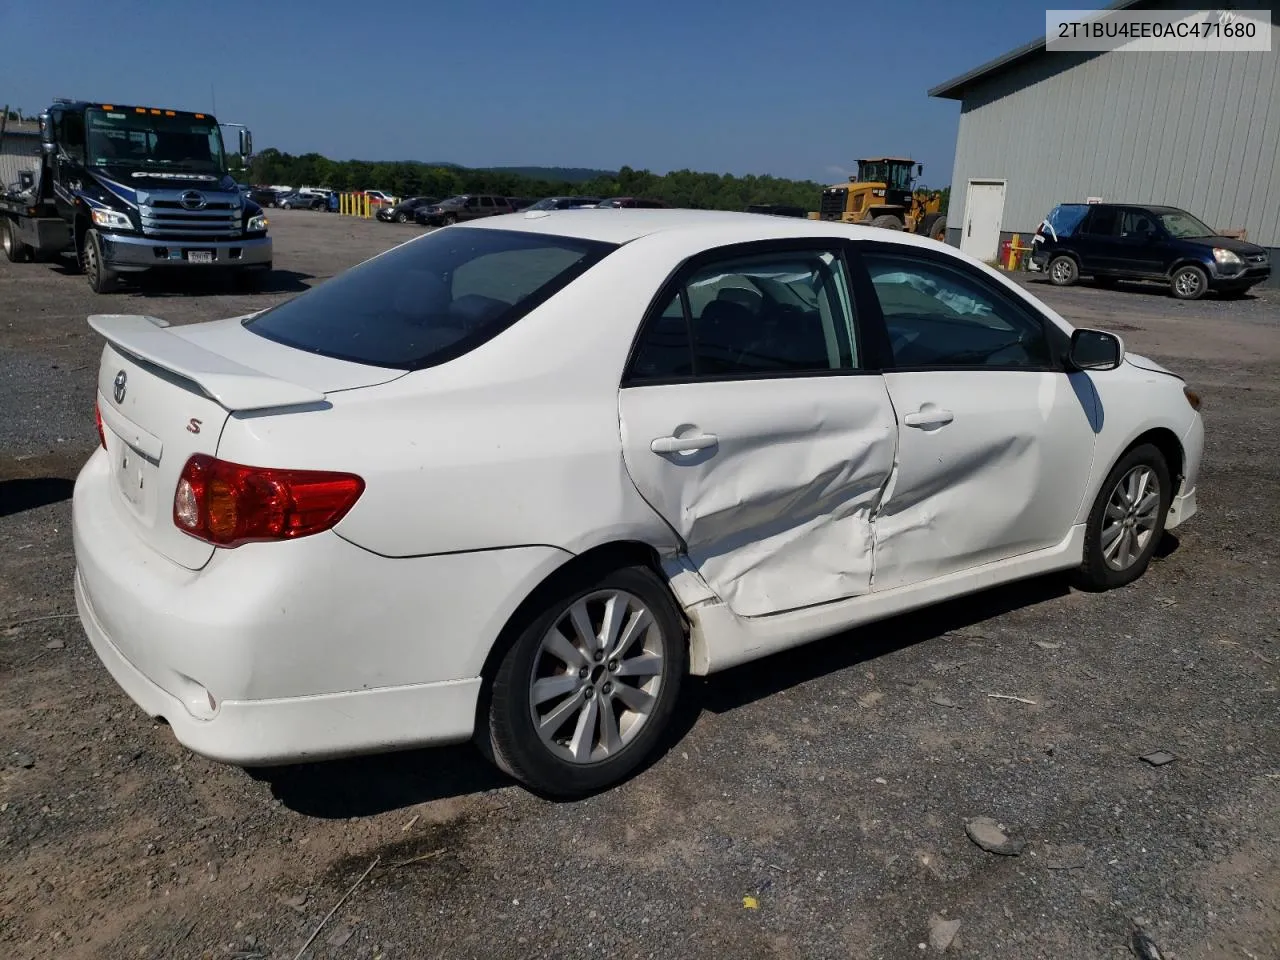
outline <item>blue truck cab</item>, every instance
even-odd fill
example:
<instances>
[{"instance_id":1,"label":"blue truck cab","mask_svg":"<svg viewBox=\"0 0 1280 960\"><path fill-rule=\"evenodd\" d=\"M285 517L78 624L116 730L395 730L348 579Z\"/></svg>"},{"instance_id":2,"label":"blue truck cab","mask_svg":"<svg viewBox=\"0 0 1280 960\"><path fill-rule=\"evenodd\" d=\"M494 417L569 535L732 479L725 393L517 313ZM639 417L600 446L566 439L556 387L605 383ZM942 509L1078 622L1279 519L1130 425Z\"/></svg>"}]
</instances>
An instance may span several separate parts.
<instances>
[{"instance_id":1,"label":"blue truck cab","mask_svg":"<svg viewBox=\"0 0 1280 960\"><path fill-rule=\"evenodd\" d=\"M220 124L211 114L148 107L59 100L40 116L40 164L0 195L4 253L10 261L42 259L70 251L94 292L107 293L116 287L122 275L180 267L233 272L244 279L256 279L272 269L272 244L262 207L243 195L229 173ZM252 154L252 134L240 129L241 156Z\"/></svg>"},{"instance_id":2,"label":"blue truck cab","mask_svg":"<svg viewBox=\"0 0 1280 960\"><path fill-rule=\"evenodd\" d=\"M1184 209L1160 205L1088 203L1059 204L1041 224L1032 242L1032 261L1059 287L1074 284L1082 277L1090 277L1102 285L1120 279L1167 282L1175 298L1195 300L1212 291L1235 296L1270 278L1271 266L1267 248L1238 239L1222 236Z\"/></svg>"}]
</instances>

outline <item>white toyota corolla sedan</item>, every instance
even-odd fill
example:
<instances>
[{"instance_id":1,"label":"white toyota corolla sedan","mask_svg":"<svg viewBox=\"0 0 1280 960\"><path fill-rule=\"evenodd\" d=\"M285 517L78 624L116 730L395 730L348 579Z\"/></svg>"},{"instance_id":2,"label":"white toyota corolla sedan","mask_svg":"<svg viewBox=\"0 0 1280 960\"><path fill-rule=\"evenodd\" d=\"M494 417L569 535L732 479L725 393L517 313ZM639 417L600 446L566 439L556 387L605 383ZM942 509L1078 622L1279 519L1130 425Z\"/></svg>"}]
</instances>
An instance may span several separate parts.
<instances>
[{"instance_id":1,"label":"white toyota corolla sedan","mask_svg":"<svg viewBox=\"0 0 1280 960\"><path fill-rule=\"evenodd\" d=\"M1070 568L1092 589L1122 586L1143 574L1163 532L1193 515L1203 436L1198 397L1183 381L1106 333L1075 328L1025 290L955 249L901 233L788 218L704 211L582 211L516 214L443 229L397 247L289 301L251 316L176 328L146 316L97 315L89 323L105 340L96 396L101 442L74 488L75 592L84 629L104 664L130 696L196 753L248 766L475 739L503 769L541 792L568 796L602 788L632 773L663 735L686 674L703 675L992 584Z\"/></svg>"}]
</instances>

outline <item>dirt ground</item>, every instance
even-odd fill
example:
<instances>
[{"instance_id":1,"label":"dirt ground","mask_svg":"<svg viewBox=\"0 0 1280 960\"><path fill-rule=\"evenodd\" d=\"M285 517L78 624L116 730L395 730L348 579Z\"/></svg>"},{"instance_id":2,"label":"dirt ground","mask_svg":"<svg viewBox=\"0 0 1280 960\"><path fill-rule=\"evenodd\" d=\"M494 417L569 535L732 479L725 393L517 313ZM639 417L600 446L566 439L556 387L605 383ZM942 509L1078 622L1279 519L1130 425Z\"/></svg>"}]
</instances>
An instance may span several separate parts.
<instances>
[{"instance_id":1,"label":"dirt ground","mask_svg":"<svg viewBox=\"0 0 1280 960\"><path fill-rule=\"evenodd\" d=\"M855 958L934 957L958 920L946 956L1074 959L1126 956L1135 923L1175 960L1280 958L1280 736L1276 730L1280 653L1280 592L1275 588L1280 520L1280 289L1237 302L1178 303L1156 288L1058 290L1028 279L1037 293L1079 325L1103 326L1188 378L1204 394L1207 441L1197 517L1167 541L1146 577L1105 596L1075 593L1060 577L1043 578L912 614L693 684L667 751L631 783L581 803L550 804L501 779L468 746L251 773L196 758L131 704L95 659L74 618L69 500L74 476L94 446L93 386L100 345L84 321L89 312L147 312L182 323L243 313L296 292L417 233L416 229L302 211L273 213L277 272L267 293L242 295L214 283L192 291L172 282L103 298L55 265L0 263L0 957L292 958L353 886L303 955L309 958L702 957ZM965 836L967 819L988 815L1026 844L1018 857L984 853ZM1138 758L1160 749L1177 758L1159 767Z\"/></svg>"}]
</instances>

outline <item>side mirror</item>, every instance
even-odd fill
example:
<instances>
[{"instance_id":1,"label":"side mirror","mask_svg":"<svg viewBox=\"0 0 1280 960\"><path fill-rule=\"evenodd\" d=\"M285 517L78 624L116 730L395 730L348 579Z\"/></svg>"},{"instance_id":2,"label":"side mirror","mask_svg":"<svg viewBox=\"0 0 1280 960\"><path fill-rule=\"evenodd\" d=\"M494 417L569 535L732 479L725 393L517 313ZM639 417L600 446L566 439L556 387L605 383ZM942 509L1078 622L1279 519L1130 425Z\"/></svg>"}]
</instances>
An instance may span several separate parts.
<instances>
[{"instance_id":1,"label":"side mirror","mask_svg":"<svg viewBox=\"0 0 1280 960\"><path fill-rule=\"evenodd\" d=\"M917 176L922 176L923 172L923 164L917 164L916 168L916 172Z\"/></svg>"},{"instance_id":2,"label":"side mirror","mask_svg":"<svg viewBox=\"0 0 1280 960\"><path fill-rule=\"evenodd\" d=\"M1123 343L1119 337L1110 333L1089 329L1077 329L1072 333L1069 359L1072 366L1078 370L1091 370L1102 371L1116 369L1122 363L1125 353Z\"/></svg>"},{"instance_id":3,"label":"side mirror","mask_svg":"<svg viewBox=\"0 0 1280 960\"><path fill-rule=\"evenodd\" d=\"M251 131L242 128L239 132L239 153L244 159L253 155L253 140Z\"/></svg>"}]
</instances>

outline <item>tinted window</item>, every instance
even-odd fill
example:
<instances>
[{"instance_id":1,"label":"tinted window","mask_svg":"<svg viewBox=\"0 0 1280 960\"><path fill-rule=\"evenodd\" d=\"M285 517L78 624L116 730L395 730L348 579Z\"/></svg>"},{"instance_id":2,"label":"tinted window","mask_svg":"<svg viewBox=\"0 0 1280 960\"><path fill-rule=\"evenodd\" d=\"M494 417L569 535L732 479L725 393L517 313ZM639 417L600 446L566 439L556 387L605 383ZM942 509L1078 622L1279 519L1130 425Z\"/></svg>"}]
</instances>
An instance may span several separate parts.
<instances>
[{"instance_id":1,"label":"tinted window","mask_svg":"<svg viewBox=\"0 0 1280 960\"><path fill-rule=\"evenodd\" d=\"M494 198L486 196L478 199L481 207L493 207L495 204Z\"/></svg>"},{"instance_id":2,"label":"tinted window","mask_svg":"<svg viewBox=\"0 0 1280 960\"><path fill-rule=\"evenodd\" d=\"M1119 227L1120 235L1132 239L1147 239L1156 229L1153 215L1139 209L1126 209L1121 212L1119 219Z\"/></svg>"},{"instance_id":3,"label":"tinted window","mask_svg":"<svg viewBox=\"0 0 1280 960\"><path fill-rule=\"evenodd\" d=\"M1092 211L1086 223L1084 232L1091 235L1102 236L1114 236L1118 234L1119 218L1119 212L1116 208L1096 206Z\"/></svg>"},{"instance_id":4,"label":"tinted window","mask_svg":"<svg viewBox=\"0 0 1280 960\"><path fill-rule=\"evenodd\" d=\"M894 365L899 368L938 367L1044 367L1050 364L1050 354L1043 329L1037 320L994 291L969 268L946 264L908 254L877 253L863 256L884 316L892 348Z\"/></svg>"},{"instance_id":5,"label":"tinted window","mask_svg":"<svg viewBox=\"0 0 1280 960\"><path fill-rule=\"evenodd\" d=\"M244 326L263 337L314 353L385 367L414 369L444 362L470 350L497 335L614 249L613 245L568 238L517 232L467 229L436 232L393 249L247 321Z\"/></svg>"},{"instance_id":6,"label":"tinted window","mask_svg":"<svg viewBox=\"0 0 1280 960\"><path fill-rule=\"evenodd\" d=\"M678 293L659 316L652 318L641 335L632 367L632 378L638 381L686 376L709 377L816 372L857 368L856 342L852 332L850 302L841 261L833 251L805 251L780 253L722 261L696 270L685 279ZM679 311L687 311L687 327Z\"/></svg>"}]
</instances>

